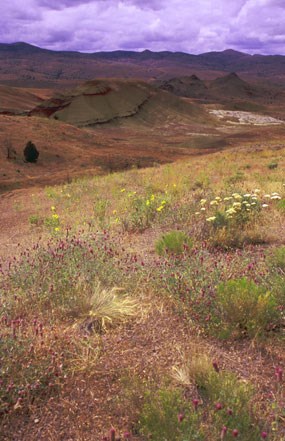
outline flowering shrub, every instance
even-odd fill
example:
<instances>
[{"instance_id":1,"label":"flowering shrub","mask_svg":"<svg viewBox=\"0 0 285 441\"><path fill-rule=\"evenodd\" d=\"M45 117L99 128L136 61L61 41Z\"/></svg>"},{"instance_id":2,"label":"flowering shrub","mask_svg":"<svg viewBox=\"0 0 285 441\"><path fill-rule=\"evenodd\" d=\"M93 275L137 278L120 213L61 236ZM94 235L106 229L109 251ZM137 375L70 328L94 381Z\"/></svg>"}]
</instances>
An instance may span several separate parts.
<instances>
[{"instance_id":1,"label":"flowering shrub","mask_svg":"<svg viewBox=\"0 0 285 441\"><path fill-rule=\"evenodd\" d=\"M60 220L59 216L56 212L56 209L53 205L51 208L52 215L44 219L44 225L50 229L51 233L56 233L60 231Z\"/></svg>"},{"instance_id":2,"label":"flowering shrub","mask_svg":"<svg viewBox=\"0 0 285 441\"><path fill-rule=\"evenodd\" d=\"M260 438L260 431L257 419L254 416L253 408L251 404L254 394L254 390L251 383L239 380L235 374L221 369L217 362L212 362L206 354L195 352L188 358L184 359L183 364L179 367L175 367L173 375L177 382L185 387L195 386L196 390L195 397L192 401L194 408L200 409L200 412L207 416L207 422L204 427L205 435L205 440L212 439L224 439L226 434L235 431L239 433L243 441L258 441Z\"/></svg>"},{"instance_id":3,"label":"flowering shrub","mask_svg":"<svg viewBox=\"0 0 285 441\"><path fill-rule=\"evenodd\" d=\"M167 194L156 195L152 193L148 195L138 195L136 191L127 193L128 203L129 206L126 210L126 215L122 217L121 221L124 229L128 231L143 231L151 226L152 222L163 212L165 212L169 203L169 197L167 197Z\"/></svg>"},{"instance_id":4,"label":"flowering shrub","mask_svg":"<svg viewBox=\"0 0 285 441\"><path fill-rule=\"evenodd\" d=\"M275 192L271 194L260 195L260 190L256 189L254 192L242 194L238 193L234 193L224 196L216 196L213 200L200 199L200 209L195 214L203 219L208 224L207 233L214 245L227 246L239 246L248 241L263 241L256 230L254 237L250 237L250 234L246 234L245 227L254 227L256 222L260 223L262 211L270 208L270 204L280 200L281 196Z\"/></svg>"},{"instance_id":5,"label":"flowering shrub","mask_svg":"<svg viewBox=\"0 0 285 441\"><path fill-rule=\"evenodd\" d=\"M175 380L186 389L168 387L164 387L158 390L151 388L145 392L144 403L139 418L139 431L145 436L155 441L193 441L206 441L226 438L226 434L234 436L239 435L243 441L259 441L262 433L257 419L254 415L252 403L254 391L250 383L239 380L235 374L219 369L218 365L210 362L208 358L204 357L202 363L195 356L181 368L176 368L174 376ZM200 367L203 371L200 376Z\"/></svg>"},{"instance_id":6,"label":"flowering shrub","mask_svg":"<svg viewBox=\"0 0 285 441\"><path fill-rule=\"evenodd\" d=\"M1 315L0 326L0 415L23 409L37 397L45 396L57 390L65 375L67 364L67 358L66 354L74 351L72 340L66 335L59 338L55 329L52 331L44 326L43 322L36 318L32 319L21 318L13 319L7 315Z\"/></svg>"},{"instance_id":7,"label":"flowering shrub","mask_svg":"<svg viewBox=\"0 0 285 441\"><path fill-rule=\"evenodd\" d=\"M171 389L161 389L155 393L146 392L145 401L140 417L139 422L140 432L154 441L205 441L202 428L202 415L200 411L194 411L190 402L184 401L180 390Z\"/></svg>"}]
</instances>

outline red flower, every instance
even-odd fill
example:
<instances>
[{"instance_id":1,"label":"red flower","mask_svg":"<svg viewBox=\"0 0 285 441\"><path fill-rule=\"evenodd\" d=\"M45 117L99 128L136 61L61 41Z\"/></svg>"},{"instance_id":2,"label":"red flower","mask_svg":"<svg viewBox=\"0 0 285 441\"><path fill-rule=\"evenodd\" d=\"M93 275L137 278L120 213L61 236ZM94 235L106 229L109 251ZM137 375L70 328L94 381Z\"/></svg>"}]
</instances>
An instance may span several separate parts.
<instances>
[{"instance_id":1,"label":"red flower","mask_svg":"<svg viewBox=\"0 0 285 441\"><path fill-rule=\"evenodd\" d=\"M199 402L199 400L197 399L193 399L192 402L195 410L197 410Z\"/></svg>"},{"instance_id":2,"label":"red flower","mask_svg":"<svg viewBox=\"0 0 285 441\"><path fill-rule=\"evenodd\" d=\"M213 367L218 374L219 372L219 367L217 362L215 361L214 360L212 364L213 366Z\"/></svg>"},{"instance_id":3,"label":"red flower","mask_svg":"<svg viewBox=\"0 0 285 441\"><path fill-rule=\"evenodd\" d=\"M179 413L178 416L178 422L180 423L184 420L185 416L185 414L183 413Z\"/></svg>"}]
</instances>

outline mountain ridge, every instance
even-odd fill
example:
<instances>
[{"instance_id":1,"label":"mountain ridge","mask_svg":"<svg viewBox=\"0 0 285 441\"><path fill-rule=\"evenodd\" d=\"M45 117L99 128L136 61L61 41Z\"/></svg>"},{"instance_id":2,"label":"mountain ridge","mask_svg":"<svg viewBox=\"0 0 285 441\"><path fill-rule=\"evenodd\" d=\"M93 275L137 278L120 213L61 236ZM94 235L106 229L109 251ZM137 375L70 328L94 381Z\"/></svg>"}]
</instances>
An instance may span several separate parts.
<instances>
[{"instance_id":1,"label":"mountain ridge","mask_svg":"<svg viewBox=\"0 0 285 441\"><path fill-rule=\"evenodd\" d=\"M219 52L215 51L199 54L190 54L182 52L161 51L157 53L146 49L140 52L119 50L87 53L72 51L56 51L45 49L23 42L15 43L0 43L0 83L14 86L39 87L56 87L56 85L74 86L77 82L98 78L136 78L145 80L164 79L195 74L204 79L213 79L224 74L236 72L246 78L253 78L259 81L270 79L277 84L285 84L285 55L253 55L229 49Z\"/></svg>"}]
</instances>

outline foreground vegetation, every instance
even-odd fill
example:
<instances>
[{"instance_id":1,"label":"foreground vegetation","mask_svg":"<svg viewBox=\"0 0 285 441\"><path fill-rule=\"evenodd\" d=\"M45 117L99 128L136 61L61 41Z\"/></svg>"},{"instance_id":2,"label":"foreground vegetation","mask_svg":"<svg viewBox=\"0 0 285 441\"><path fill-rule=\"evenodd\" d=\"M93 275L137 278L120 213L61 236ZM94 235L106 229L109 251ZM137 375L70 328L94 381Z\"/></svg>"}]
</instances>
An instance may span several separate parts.
<instances>
[{"instance_id":1,"label":"foreground vegetation","mask_svg":"<svg viewBox=\"0 0 285 441\"><path fill-rule=\"evenodd\" d=\"M278 441L285 439L284 386L284 340L285 208L284 151L271 149L259 152L234 152L220 153L154 169L139 170L80 180L62 186L46 188L40 198L34 196L33 209L28 219L33 245L1 261L0 346L0 412L6 439L14 439L10 423L30 415L55 396L59 401L65 386L77 380L93 383L100 360L114 361L115 343L124 329L142 323L146 334L150 333L149 322L152 314L158 317L166 310L168 330L160 328L158 333L171 332L172 320L177 320L182 328L189 329L189 335L171 348L176 362L172 358L164 365L158 356L155 366L148 365L141 371L134 373L135 357L122 354L124 370L118 359L117 371L111 373L118 383L120 401L124 403L124 411L113 410L111 421L114 427L109 427L102 416L102 428L94 435L78 435L78 439L115 439L118 435L126 439L170 441L233 439L252 441L263 439ZM247 346L268 365L266 372L256 372L254 356L248 366L243 363L242 354ZM106 349L106 337L113 343ZM185 344L191 338L196 344ZM213 358L218 352L221 360Z\"/></svg>"}]
</instances>

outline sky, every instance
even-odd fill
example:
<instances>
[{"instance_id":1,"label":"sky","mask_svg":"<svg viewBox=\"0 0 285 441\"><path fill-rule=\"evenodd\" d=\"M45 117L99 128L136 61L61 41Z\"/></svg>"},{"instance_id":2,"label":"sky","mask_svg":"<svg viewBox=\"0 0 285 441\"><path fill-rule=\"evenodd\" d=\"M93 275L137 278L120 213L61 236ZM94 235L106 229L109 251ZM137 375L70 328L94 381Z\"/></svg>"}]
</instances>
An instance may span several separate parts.
<instances>
[{"instance_id":1,"label":"sky","mask_svg":"<svg viewBox=\"0 0 285 441\"><path fill-rule=\"evenodd\" d=\"M53 50L74 50L84 52L111 51L119 49L141 51L147 49L155 51L179 51L196 54L211 51L221 51L229 48L247 53L278 54L285 55L285 0L7 0L0 0L0 42L7 43L22 41Z\"/></svg>"}]
</instances>

